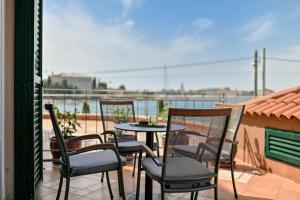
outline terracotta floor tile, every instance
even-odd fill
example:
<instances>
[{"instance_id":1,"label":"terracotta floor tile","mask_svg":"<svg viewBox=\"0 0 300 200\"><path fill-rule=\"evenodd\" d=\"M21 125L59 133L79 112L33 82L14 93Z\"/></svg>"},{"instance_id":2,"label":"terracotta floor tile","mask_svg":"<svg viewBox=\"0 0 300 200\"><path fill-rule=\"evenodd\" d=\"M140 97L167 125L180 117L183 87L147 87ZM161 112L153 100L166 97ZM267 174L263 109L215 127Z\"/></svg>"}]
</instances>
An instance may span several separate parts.
<instances>
[{"instance_id":1,"label":"terracotta floor tile","mask_svg":"<svg viewBox=\"0 0 300 200\"><path fill-rule=\"evenodd\" d=\"M52 200L56 199L56 195L58 194L54 193L52 194L46 195L42 197L39 199L37 200ZM72 193L69 193L69 198L67 199L72 200L77 200L83 197ZM64 192L62 192L60 196L59 200L63 200L64 198Z\"/></svg>"},{"instance_id":2,"label":"terracotta floor tile","mask_svg":"<svg viewBox=\"0 0 300 200\"><path fill-rule=\"evenodd\" d=\"M282 179L271 176L266 176L262 177L256 176L252 178L247 185L241 195L244 196L250 197L254 197L268 199L275 199L279 191L279 189L281 185Z\"/></svg>"},{"instance_id":3,"label":"terracotta floor tile","mask_svg":"<svg viewBox=\"0 0 300 200\"><path fill-rule=\"evenodd\" d=\"M285 179L284 179L279 190L278 195L277 194L276 200L283 200L287 199L292 200L296 200L300 199L300 192L299 187L300 189L300 184L297 184L289 180Z\"/></svg>"}]
</instances>

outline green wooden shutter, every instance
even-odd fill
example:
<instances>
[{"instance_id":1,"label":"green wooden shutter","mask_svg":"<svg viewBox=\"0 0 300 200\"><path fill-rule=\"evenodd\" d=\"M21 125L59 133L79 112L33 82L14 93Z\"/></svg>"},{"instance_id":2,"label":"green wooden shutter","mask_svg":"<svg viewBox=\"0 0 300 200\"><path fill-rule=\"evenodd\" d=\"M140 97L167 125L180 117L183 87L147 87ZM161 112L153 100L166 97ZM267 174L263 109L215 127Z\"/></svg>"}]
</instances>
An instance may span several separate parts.
<instances>
[{"instance_id":1,"label":"green wooden shutter","mask_svg":"<svg viewBox=\"0 0 300 200\"><path fill-rule=\"evenodd\" d=\"M265 153L266 157L278 160L298 166L300 166L300 133L289 131L274 129L270 128L266 128L265 141Z\"/></svg>"},{"instance_id":2,"label":"green wooden shutter","mask_svg":"<svg viewBox=\"0 0 300 200\"><path fill-rule=\"evenodd\" d=\"M34 195L38 187L42 180L43 174L42 141L42 0L15 0L15 82L15 141L15 195L15 199L34 199Z\"/></svg>"}]
</instances>

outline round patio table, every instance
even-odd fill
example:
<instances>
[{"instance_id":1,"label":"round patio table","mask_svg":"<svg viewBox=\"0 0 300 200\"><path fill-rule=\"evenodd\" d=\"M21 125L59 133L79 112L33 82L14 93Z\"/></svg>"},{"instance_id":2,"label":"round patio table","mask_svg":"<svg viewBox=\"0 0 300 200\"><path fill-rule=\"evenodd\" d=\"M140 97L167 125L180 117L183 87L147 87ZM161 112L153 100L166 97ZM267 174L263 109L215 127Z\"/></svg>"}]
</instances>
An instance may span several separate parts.
<instances>
[{"instance_id":1,"label":"round patio table","mask_svg":"<svg viewBox=\"0 0 300 200\"><path fill-rule=\"evenodd\" d=\"M127 131L131 131L139 133L140 132L145 132L146 134L146 144L149 148L153 150L154 137L153 137L155 132L166 132L167 128L167 125L165 124L155 126L143 125L132 123L120 123L115 125L115 129ZM152 200L153 194L153 183L151 178L147 176L146 175L145 182L145 200ZM172 131L180 131L185 129L185 127L181 125L172 124Z\"/></svg>"}]
</instances>

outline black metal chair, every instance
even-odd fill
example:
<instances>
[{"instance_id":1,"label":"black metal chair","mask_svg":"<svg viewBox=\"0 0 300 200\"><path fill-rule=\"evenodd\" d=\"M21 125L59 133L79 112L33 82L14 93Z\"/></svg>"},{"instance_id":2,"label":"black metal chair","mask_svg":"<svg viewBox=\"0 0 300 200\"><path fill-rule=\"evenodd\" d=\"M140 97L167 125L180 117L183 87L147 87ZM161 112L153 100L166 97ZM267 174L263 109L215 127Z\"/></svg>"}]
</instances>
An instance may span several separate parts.
<instances>
[{"instance_id":1,"label":"black metal chair","mask_svg":"<svg viewBox=\"0 0 300 200\"><path fill-rule=\"evenodd\" d=\"M217 104L215 108L231 108L232 110L230 119L226 135L225 143L224 143L221 155L221 164L230 164L232 182L233 186L234 194L235 198L238 198L235 182L234 173L234 158L236 153L238 142L236 139L241 120L244 112L244 105L238 104ZM178 155L185 156L193 158L198 159L204 162L207 162L211 160L211 154L205 152L202 156L198 150L198 146L191 142L187 145L174 145L173 148L174 153ZM184 132L180 133L188 137L195 136L195 134L191 132ZM199 134L198 137L208 137L203 134Z\"/></svg>"},{"instance_id":2,"label":"black metal chair","mask_svg":"<svg viewBox=\"0 0 300 200\"><path fill-rule=\"evenodd\" d=\"M126 200L123 179L123 173L122 168L126 163L126 159L120 156L114 144L104 143L99 135L95 134L86 135L75 137L71 139L66 141L62 136L54 111L53 104L45 104L45 108L49 111L50 116L61 156L60 163L60 179L58 191L56 199L58 200L60 196L61 191L64 177L66 179L65 200L69 199L68 198L70 183L70 178L72 177L91 174L104 172L106 175L110 196L113 200L113 195L110 183L109 176L108 172L118 170L119 193L123 200ZM100 144L93 145L84 147L74 151L68 152L66 147L66 143L78 141L83 140L90 140L92 139L99 140Z\"/></svg>"},{"instance_id":3,"label":"black metal chair","mask_svg":"<svg viewBox=\"0 0 300 200\"><path fill-rule=\"evenodd\" d=\"M165 193L182 193L191 192L191 199L194 199L195 192L208 189L214 189L215 199L218 198L217 188L218 184L218 175L219 163L223 145L231 112L231 109L180 109L170 108L169 110L168 123L164 148L164 153L163 158L157 158L151 150L147 146L143 145L139 158L137 187L136 198L138 200L139 198L141 168L143 167L147 176L159 183L161 187L161 199L165 200ZM196 143L198 143L197 150L201 154L208 152L212 155L213 159L207 166L204 166L200 160L184 156L178 156L173 152L174 138L182 131L176 132L172 131L172 126L177 124L186 126L184 132L192 132L195 134L206 134L205 140L196 140L201 137L190 138ZM149 157L142 160L141 153L143 149ZM176 141L181 141L178 137Z\"/></svg>"},{"instance_id":4,"label":"black metal chair","mask_svg":"<svg viewBox=\"0 0 300 200\"><path fill-rule=\"evenodd\" d=\"M114 130L114 124L119 123L136 122L136 118L134 108L134 101L114 100L100 100L100 109L103 129L105 134L104 137L105 141L107 141L107 136L106 131L110 130ZM134 154L134 164L132 176L134 176L135 172L137 153L139 152L141 145L145 145L145 142L137 140L137 132L134 133L134 138L126 139L127 138L119 139L116 134L112 135L112 139L115 143L120 153L130 153ZM159 156L159 142L157 132L155 135L157 141L154 145L154 148L157 149L157 153ZM115 130L120 134L124 134L124 131Z\"/></svg>"}]
</instances>

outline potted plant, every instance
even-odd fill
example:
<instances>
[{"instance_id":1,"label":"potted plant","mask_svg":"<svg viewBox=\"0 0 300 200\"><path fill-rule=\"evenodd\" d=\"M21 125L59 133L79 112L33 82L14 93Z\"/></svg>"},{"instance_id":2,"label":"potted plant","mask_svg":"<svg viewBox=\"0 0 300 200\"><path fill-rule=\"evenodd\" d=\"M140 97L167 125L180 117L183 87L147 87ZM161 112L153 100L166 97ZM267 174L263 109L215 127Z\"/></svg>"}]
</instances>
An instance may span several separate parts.
<instances>
[{"instance_id":1,"label":"potted plant","mask_svg":"<svg viewBox=\"0 0 300 200\"><path fill-rule=\"evenodd\" d=\"M72 113L68 111L62 114L58 108L55 108L55 113L57 117L58 124L61 130L62 135L65 140L66 140L76 137L72 135L77 131L77 127L78 127L82 126L77 121L76 114ZM50 138L50 148L53 158L53 162L55 163L59 163L60 153L58 149L58 145L55 136L54 136ZM81 141L77 141L75 142L67 143L67 150L70 151L81 148Z\"/></svg>"},{"instance_id":2,"label":"potted plant","mask_svg":"<svg viewBox=\"0 0 300 200\"><path fill-rule=\"evenodd\" d=\"M110 112L112 116L112 121L113 119L114 123L125 123L130 121L129 112L130 114L131 110L130 108L118 107L110 107ZM125 141L136 140L135 135L130 134L126 134L125 132L120 130L116 130L116 133L118 141Z\"/></svg>"},{"instance_id":3,"label":"potted plant","mask_svg":"<svg viewBox=\"0 0 300 200\"><path fill-rule=\"evenodd\" d=\"M110 119L115 123L125 123L130 121L130 116L129 116L132 111L129 107L125 107L112 106L108 108L112 118ZM116 130L116 134L118 142L121 142L132 141L136 140L136 135L134 134L129 134L125 132L120 130ZM133 158L132 154L130 153L121 153L121 155L125 157L128 160L132 160ZM110 137L109 139L108 137L108 142L115 142L114 139L115 138Z\"/></svg>"},{"instance_id":4,"label":"potted plant","mask_svg":"<svg viewBox=\"0 0 300 200\"><path fill-rule=\"evenodd\" d=\"M85 101L83 102L82 113L90 113L90 107L88 103L86 102L88 101Z\"/></svg>"}]
</instances>

